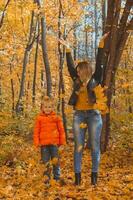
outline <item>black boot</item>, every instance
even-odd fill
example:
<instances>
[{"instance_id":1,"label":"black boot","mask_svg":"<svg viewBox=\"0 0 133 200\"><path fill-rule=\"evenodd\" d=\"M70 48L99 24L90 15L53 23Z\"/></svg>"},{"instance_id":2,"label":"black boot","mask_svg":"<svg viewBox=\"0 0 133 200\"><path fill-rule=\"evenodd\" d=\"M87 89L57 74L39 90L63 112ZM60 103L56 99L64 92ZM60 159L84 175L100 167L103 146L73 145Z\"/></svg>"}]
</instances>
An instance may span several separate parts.
<instances>
[{"instance_id":1,"label":"black boot","mask_svg":"<svg viewBox=\"0 0 133 200\"><path fill-rule=\"evenodd\" d=\"M91 177L91 183L92 185L96 185L97 183L97 172L92 172Z\"/></svg>"},{"instance_id":2,"label":"black boot","mask_svg":"<svg viewBox=\"0 0 133 200\"><path fill-rule=\"evenodd\" d=\"M81 181L81 173L75 173L75 185L80 185Z\"/></svg>"}]
</instances>

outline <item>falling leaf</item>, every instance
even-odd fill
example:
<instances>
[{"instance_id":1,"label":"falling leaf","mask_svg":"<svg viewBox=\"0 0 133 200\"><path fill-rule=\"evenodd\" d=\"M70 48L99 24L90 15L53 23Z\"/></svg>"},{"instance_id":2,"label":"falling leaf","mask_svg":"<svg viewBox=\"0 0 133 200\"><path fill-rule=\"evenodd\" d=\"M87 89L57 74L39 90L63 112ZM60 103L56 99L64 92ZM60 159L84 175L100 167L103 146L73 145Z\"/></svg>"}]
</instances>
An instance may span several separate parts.
<instances>
[{"instance_id":1,"label":"falling leaf","mask_svg":"<svg viewBox=\"0 0 133 200\"><path fill-rule=\"evenodd\" d=\"M68 107L68 109L66 106L65 111L66 114L71 114L73 111L73 109Z\"/></svg>"},{"instance_id":2,"label":"falling leaf","mask_svg":"<svg viewBox=\"0 0 133 200\"><path fill-rule=\"evenodd\" d=\"M57 185L56 184L56 180L52 179L50 181L50 185L53 186Z\"/></svg>"},{"instance_id":3,"label":"falling leaf","mask_svg":"<svg viewBox=\"0 0 133 200\"><path fill-rule=\"evenodd\" d=\"M95 88L94 89L96 96L96 103L94 105L94 109L99 109L97 110L101 111L101 114L105 114L109 112L109 110L107 106L107 98L104 94L104 90L105 91L107 87L101 87L101 85L99 85Z\"/></svg>"},{"instance_id":4,"label":"falling leaf","mask_svg":"<svg viewBox=\"0 0 133 200\"><path fill-rule=\"evenodd\" d=\"M58 158L56 157L55 156L52 160L52 164L55 165L59 164L58 163Z\"/></svg>"},{"instance_id":5,"label":"falling leaf","mask_svg":"<svg viewBox=\"0 0 133 200\"><path fill-rule=\"evenodd\" d=\"M82 151L83 147L82 145L79 145L77 150L78 152Z\"/></svg>"},{"instance_id":6,"label":"falling leaf","mask_svg":"<svg viewBox=\"0 0 133 200\"><path fill-rule=\"evenodd\" d=\"M124 85L123 83L121 87L123 88L127 88L131 85L129 83L125 83Z\"/></svg>"},{"instance_id":7,"label":"falling leaf","mask_svg":"<svg viewBox=\"0 0 133 200\"><path fill-rule=\"evenodd\" d=\"M61 93L59 96L61 99L65 97L65 94Z\"/></svg>"},{"instance_id":8,"label":"falling leaf","mask_svg":"<svg viewBox=\"0 0 133 200\"><path fill-rule=\"evenodd\" d=\"M80 128L84 129L85 128L87 127L87 124L83 123L80 123Z\"/></svg>"},{"instance_id":9,"label":"falling leaf","mask_svg":"<svg viewBox=\"0 0 133 200\"><path fill-rule=\"evenodd\" d=\"M30 167L31 166L35 166L36 164L35 160L33 159L29 160Z\"/></svg>"}]
</instances>

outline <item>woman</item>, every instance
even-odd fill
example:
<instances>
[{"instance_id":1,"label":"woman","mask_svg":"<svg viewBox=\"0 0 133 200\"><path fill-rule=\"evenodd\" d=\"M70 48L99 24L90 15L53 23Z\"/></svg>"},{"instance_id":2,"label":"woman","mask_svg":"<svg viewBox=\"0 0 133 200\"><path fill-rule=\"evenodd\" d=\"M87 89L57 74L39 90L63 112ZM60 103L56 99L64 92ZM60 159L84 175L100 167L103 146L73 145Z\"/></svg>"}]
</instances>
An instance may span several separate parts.
<instances>
[{"instance_id":1,"label":"woman","mask_svg":"<svg viewBox=\"0 0 133 200\"><path fill-rule=\"evenodd\" d=\"M74 165L75 179L75 183L76 185L80 185L81 181L81 166L83 149L85 141L85 135L86 129L88 129L89 139L90 139L92 163L91 182L92 186L97 184L98 170L100 159L100 138L102 127L102 120L101 115L99 110L95 110L94 107L95 102L96 104L96 97L95 93L93 89L99 84L101 83L102 79L103 70L102 66L102 62L104 42L105 38L107 37L109 33L108 33L104 35L99 44L97 57L96 62L96 67L94 75L92 72L92 67L90 63L85 61L83 62L77 63L79 64L75 68L70 49L66 49L66 55L68 70L73 81L73 89L72 94L69 101L69 105L73 106L75 111L74 113L73 120L74 146ZM61 43L65 45L67 44L63 43Z\"/></svg>"}]
</instances>

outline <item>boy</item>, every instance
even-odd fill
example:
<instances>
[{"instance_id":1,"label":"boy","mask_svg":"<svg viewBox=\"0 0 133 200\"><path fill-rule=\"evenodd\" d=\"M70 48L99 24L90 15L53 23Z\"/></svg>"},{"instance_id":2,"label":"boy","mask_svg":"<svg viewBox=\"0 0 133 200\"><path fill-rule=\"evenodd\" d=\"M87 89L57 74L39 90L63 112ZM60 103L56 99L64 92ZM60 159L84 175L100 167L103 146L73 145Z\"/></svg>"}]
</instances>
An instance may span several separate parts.
<instances>
[{"instance_id":1,"label":"boy","mask_svg":"<svg viewBox=\"0 0 133 200\"><path fill-rule=\"evenodd\" d=\"M53 177L56 181L60 179L60 168L59 161L58 146L63 145L66 143L65 134L62 121L60 117L56 115L56 113L52 110L54 110L54 106L53 102L54 102L53 98L49 97L45 96L47 97L44 97L42 102L41 105L41 112L37 117L35 124L34 131L34 143L36 147L39 147L40 145L41 151L41 158L44 164L46 164L47 168L47 169L44 173L47 177L47 183L49 182L50 178L49 162L51 159L54 160L53 169Z\"/></svg>"}]
</instances>

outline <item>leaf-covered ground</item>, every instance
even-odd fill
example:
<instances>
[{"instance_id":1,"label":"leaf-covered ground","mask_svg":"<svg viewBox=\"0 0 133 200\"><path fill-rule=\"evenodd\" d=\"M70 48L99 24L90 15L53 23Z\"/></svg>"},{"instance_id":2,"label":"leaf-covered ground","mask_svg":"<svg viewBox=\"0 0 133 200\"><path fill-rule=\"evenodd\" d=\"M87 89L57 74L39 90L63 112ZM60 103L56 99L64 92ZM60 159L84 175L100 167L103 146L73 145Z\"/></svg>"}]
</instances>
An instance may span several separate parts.
<instances>
[{"instance_id":1,"label":"leaf-covered ground","mask_svg":"<svg viewBox=\"0 0 133 200\"><path fill-rule=\"evenodd\" d=\"M117 137L110 142L110 150L105 153L101 155L101 162L99 174L99 178L97 187L92 187L90 183L91 166L91 162L90 153L88 149L84 150L82 170L82 182L81 186L74 186L73 159L73 144L72 140L69 140L69 144L60 152L61 157L62 179L63 179L60 183L56 183L51 179L51 185L49 186L44 185L44 178L42 175L44 170L44 166L40 162L40 155L39 151L40 150L36 151L32 144L32 140L26 140L19 136L6 136L1 138L1 155L0 159L1 163L0 172L0 199L5 200L33 200L67 200L65 199L74 200L132 200L133 198L133 151L133 147L131 137L124 136L124 134Z\"/></svg>"}]
</instances>

